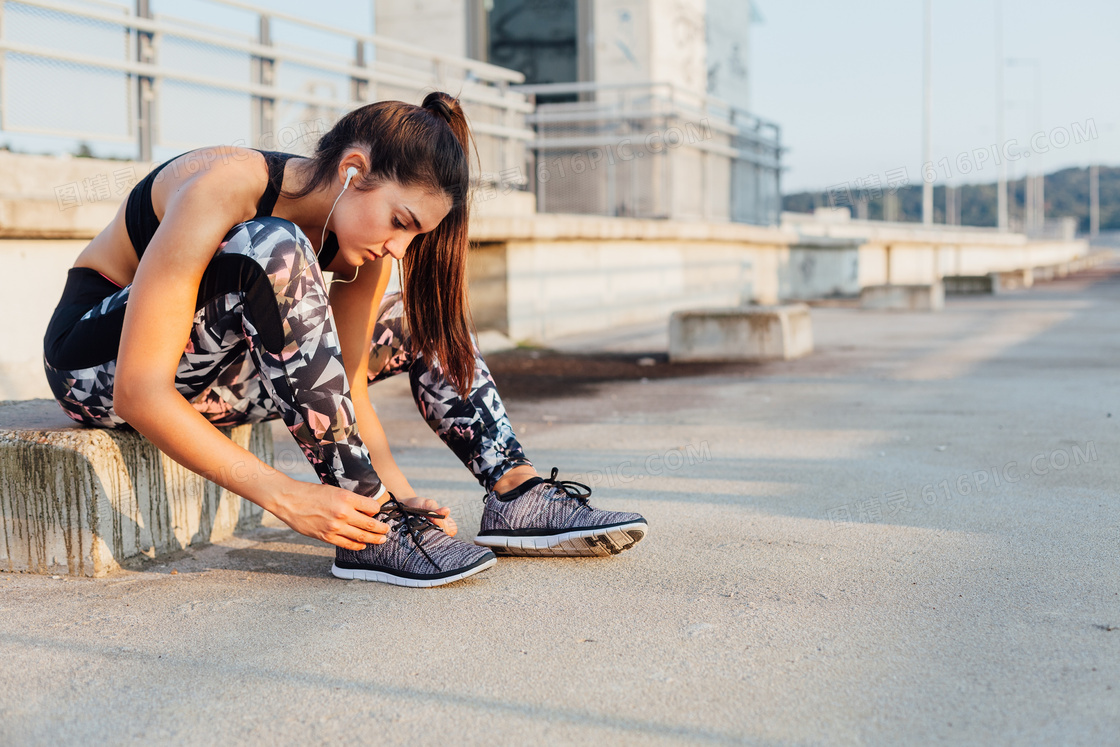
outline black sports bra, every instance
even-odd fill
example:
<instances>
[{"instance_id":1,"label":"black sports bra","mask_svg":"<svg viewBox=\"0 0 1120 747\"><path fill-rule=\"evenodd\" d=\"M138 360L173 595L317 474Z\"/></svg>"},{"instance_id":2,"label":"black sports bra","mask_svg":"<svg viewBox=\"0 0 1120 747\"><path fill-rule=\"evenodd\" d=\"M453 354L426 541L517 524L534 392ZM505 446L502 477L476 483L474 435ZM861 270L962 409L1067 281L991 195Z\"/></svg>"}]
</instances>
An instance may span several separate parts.
<instances>
[{"instance_id":1,"label":"black sports bra","mask_svg":"<svg viewBox=\"0 0 1120 747\"><path fill-rule=\"evenodd\" d=\"M138 259L142 259L143 254L159 226L159 220L155 214L151 196L152 186L158 173L179 155L155 168L133 187L127 200L125 214L125 225ZM298 155L281 152L257 150L265 157L269 172L268 183L257 204L256 218L271 215L281 190L286 161ZM320 267L325 268L333 260L339 248L337 238L333 232L328 233L318 257Z\"/></svg>"}]
</instances>

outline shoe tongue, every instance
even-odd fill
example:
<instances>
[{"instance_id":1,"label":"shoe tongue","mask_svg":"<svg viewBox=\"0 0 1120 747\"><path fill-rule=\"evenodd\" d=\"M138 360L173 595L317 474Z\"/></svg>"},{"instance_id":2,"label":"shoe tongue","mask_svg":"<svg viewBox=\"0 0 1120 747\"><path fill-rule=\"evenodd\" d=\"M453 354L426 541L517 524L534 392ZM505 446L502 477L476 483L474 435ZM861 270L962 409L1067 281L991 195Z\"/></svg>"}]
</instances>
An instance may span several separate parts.
<instances>
[{"instance_id":1,"label":"shoe tongue","mask_svg":"<svg viewBox=\"0 0 1120 747\"><path fill-rule=\"evenodd\" d=\"M534 477L528 479L518 487L504 493L498 494L497 498L501 501L510 501L519 497L538 485L544 482L544 479L540 477Z\"/></svg>"}]
</instances>

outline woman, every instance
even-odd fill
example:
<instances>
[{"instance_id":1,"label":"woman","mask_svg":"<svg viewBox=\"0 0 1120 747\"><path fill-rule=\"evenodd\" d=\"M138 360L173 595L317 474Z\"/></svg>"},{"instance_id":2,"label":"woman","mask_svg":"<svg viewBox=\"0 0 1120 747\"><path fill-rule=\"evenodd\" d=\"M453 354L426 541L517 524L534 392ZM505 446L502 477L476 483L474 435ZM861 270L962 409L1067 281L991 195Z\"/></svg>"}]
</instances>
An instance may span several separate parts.
<instances>
[{"instance_id":1,"label":"woman","mask_svg":"<svg viewBox=\"0 0 1120 747\"><path fill-rule=\"evenodd\" d=\"M135 428L176 461L270 511L297 532L337 545L333 575L413 586L442 585L483 570L497 561L494 552L535 555L615 554L645 536L642 516L593 510L575 483L540 478L518 444L493 383L470 335L466 298L469 130L457 99L435 91L419 107L394 100L369 104L346 115L322 138L312 159L226 146L196 150L159 166L136 186L111 223L79 255L45 336L45 367L54 395L68 415L87 426ZM418 497L395 463L367 393L367 383L407 370L420 413L487 490L478 545L460 541L448 509ZM279 473L222 435L215 426L266 421L281 416L323 484L302 483ZM402 260L402 294L385 294L393 259ZM336 277L328 289L323 271Z\"/></svg>"}]
</instances>

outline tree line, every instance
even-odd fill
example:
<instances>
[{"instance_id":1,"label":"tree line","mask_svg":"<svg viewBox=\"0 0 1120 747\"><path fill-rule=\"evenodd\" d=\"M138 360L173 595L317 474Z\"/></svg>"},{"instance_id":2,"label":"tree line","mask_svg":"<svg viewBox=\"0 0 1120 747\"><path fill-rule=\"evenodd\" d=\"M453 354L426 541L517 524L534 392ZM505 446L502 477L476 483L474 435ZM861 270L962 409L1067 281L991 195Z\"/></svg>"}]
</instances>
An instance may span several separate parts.
<instances>
[{"instance_id":1,"label":"tree line","mask_svg":"<svg viewBox=\"0 0 1120 747\"><path fill-rule=\"evenodd\" d=\"M1077 219L1079 232L1088 232L1090 203L1089 184L1089 169L1071 167L1044 176L1045 215L1048 219L1069 216ZM853 190L849 196L853 216L857 213L856 203L865 202L867 218L882 221L885 215L893 209L886 204L892 195L897 201L893 211L897 221L920 222L922 218L922 184L908 184L889 190ZM961 225L997 226L997 183L982 184L967 184L956 187ZM1120 230L1120 167L1101 166L1099 170L1100 230ZM794 212L810 212L819 207L836 207L838 195L827 191L809 191L782 195L782 210ZM1027 188L1025 178L1008 181L1009 214L1013 220L1025 214ZM934 223L945 223L946 187L934 185ZM849 199L842 199L838 202L845 207Z\"/></svg>"}]
</instances>

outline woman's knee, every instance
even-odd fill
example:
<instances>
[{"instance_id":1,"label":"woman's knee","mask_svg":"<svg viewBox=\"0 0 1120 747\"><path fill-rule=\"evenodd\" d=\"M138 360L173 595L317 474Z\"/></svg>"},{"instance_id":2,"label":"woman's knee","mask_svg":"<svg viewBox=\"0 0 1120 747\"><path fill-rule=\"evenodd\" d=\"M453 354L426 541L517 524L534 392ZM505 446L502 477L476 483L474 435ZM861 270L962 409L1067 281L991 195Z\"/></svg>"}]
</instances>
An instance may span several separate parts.
<instances>
[{"instance_id":1,"label":"woman's knee","mask_svg":"<svg viewBox=\"0 0 1120 747\"><path fill-rule=\"evenodd\" d=\"M265 216L240 223L228 233L219 250L219 254L239 254L253 259L273 278L287 278L301 275L317 262L317 257L310 241L299 226L288 220L270 216Z\"/></svg>"},{"instance_id":2,"label":"woman's knee","mask_svg":"<svg viewBox=\"0 0 1120 747\"><path fill-rule=\"evenodd\" d=\"M415 359L404 313L403 301L399 292L386 292L382 299L371 339L371 347L367 377L370 383L384 379L409 369Z\"/></svg>"},{"instance_id":3,"label":"woman's knee","mask_svg":"<svg viewBox=\"0 0 1120 747\"><path fill-rule=\"evenodd\" d=\"M316 265L316 257L309 241L300 228L290 221L272 217L264 217L240 223L232 229L204 273L199 292L200 302L223 297L231 292L242 295L241 313L253 323L266 350L277 354L288 342L287 334L294 325L285 325L284 320L295 314L319 316L329 302L322 276Z\"/></svg>"}]
</instances>

